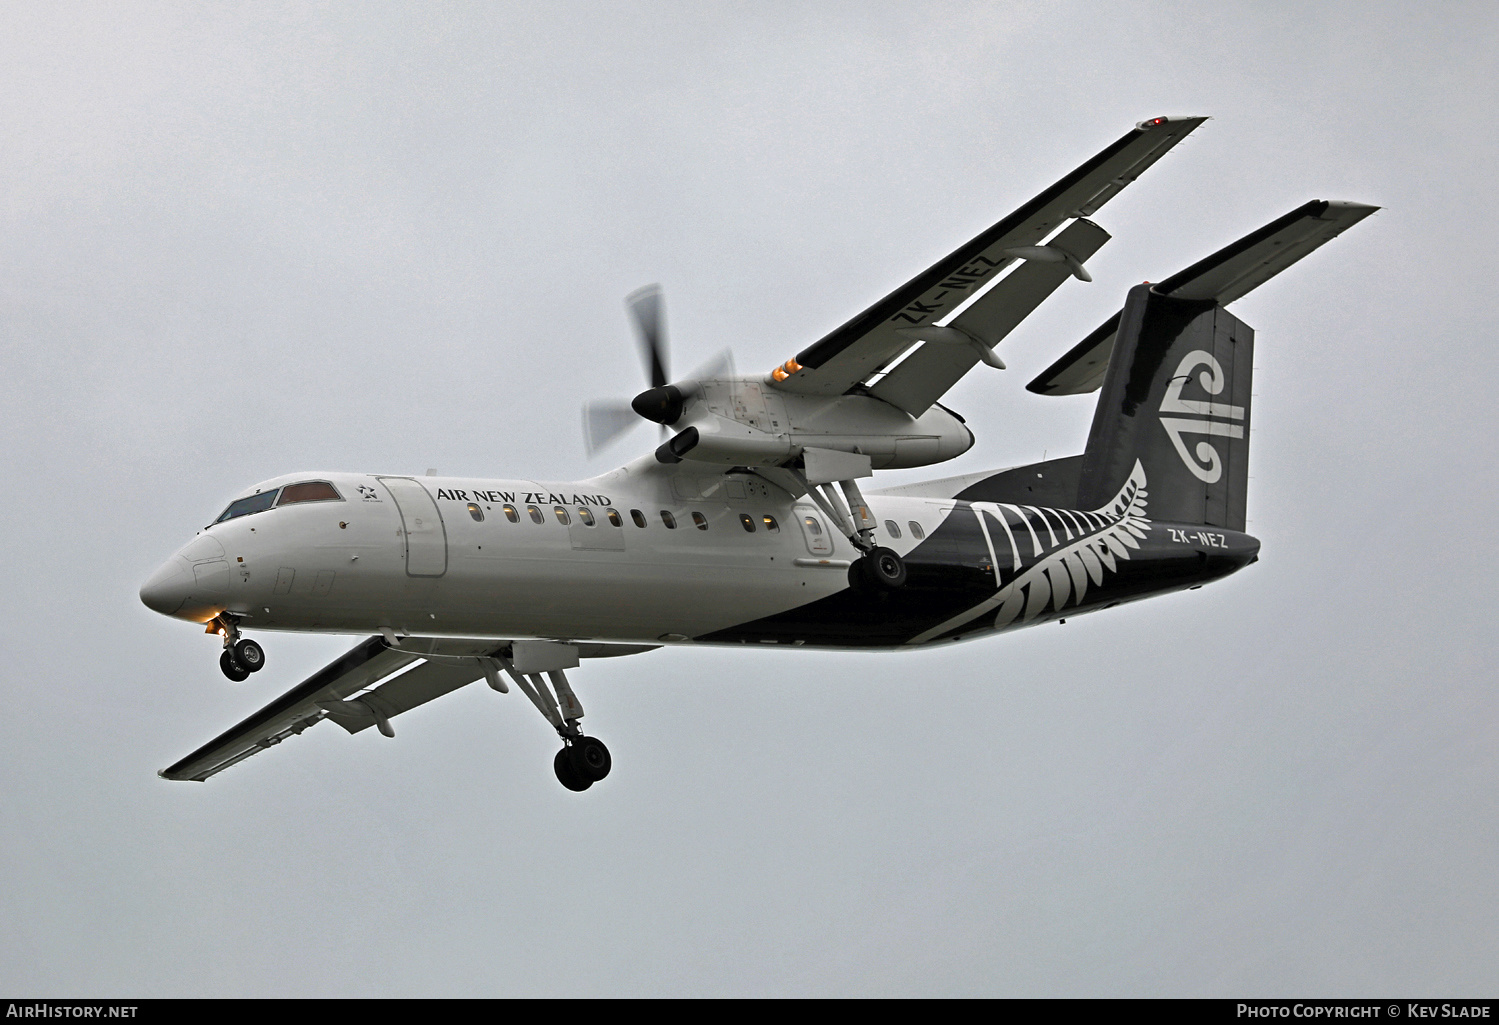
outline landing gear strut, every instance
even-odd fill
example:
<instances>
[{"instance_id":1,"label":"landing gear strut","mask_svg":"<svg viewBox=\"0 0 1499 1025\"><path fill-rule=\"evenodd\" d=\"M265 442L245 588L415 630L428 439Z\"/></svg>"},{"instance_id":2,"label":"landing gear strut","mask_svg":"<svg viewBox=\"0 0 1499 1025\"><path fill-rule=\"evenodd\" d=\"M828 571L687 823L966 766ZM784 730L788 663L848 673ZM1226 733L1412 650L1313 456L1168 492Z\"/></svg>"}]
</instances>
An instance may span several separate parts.
<instances>
[{"instance_id":1,"label":"landing gear strut","mask_svg":"<svg viewBox=\"0 0 1499 1025\"><path fill-rule=\"evenodd\" d=\"M850 543L863 554L850 568L849 577L850 585L857 589L888 591L898 589L906 583L907 573L904 562L898 553L889 548L875 545L874 532L877 524L854 478L837 482L842 494L842 502L830 484L807 485L809 495L849 539Z\"/></svg>"},{"instance_id":2,"label":"landing gear strut","mask_svg":"<svg viewBox=\"0 0 1499 1025\"><path fill-rule=\"evenodd\" d=\"M554 771L560 783L570 791L582 792L607 776L612 768L612 757L603 742L583 734L578 724L584 712L562 669L549 669L542 672L519 673L507 653L491 657L491 667L485 674L490 686L501 693L507 690L492 666L496 662L517 685L556 730L564 745L554 758Z\"/></svg>"},{"instance_id":3,"label":"landing gear strut","mask_svg":"<svg viewBox=\"0 0 1499 1025\"><path fill-rule=\"evenodd\" d=\"M241 682L265 666L265 654L263 648L255 641L241 636L235 618L227 614L222 614L209 622L207 632L223 634L224 648L220 658L220 667L226 677L235 682Z\"/></svg>"}]
</instances>

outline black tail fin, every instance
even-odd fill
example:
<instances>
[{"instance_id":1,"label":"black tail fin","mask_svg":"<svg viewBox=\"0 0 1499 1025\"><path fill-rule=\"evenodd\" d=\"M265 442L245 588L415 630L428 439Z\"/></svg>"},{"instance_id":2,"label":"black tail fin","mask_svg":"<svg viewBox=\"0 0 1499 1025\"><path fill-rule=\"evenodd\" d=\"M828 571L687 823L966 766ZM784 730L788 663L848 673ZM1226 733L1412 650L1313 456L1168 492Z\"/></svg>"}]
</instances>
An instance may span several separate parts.
<instances>
[{"instance_id":1,"label":"black tail fin","mask_svg":"<svg viewBox=\"0 0 1499 1025\"><path fill-rule=\"evenodd\" d=\"M1141 284L1129 292L1090 433L1080 474L1079 505L1083 508L1101 507L1117 495L1139 461L1144 471L1151 519L1244 530L1249 439L1253 330L1211 300L1175 298Z\"/></svg>"}]
</instances>

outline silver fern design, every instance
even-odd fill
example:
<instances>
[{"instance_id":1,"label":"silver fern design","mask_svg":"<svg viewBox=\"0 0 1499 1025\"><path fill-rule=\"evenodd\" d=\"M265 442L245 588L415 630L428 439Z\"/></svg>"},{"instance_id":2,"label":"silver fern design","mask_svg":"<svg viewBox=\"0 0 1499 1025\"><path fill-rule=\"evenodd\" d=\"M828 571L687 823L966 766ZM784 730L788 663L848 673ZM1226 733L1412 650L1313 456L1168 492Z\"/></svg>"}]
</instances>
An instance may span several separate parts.
<instances>
[{"instance_id":1,"label":"silver fern design","mask_svg":"<svg viewBox=\"0 0 1499 1025\"><path fill-rule=\"evenodd\" d=\"M1138 459L1127 481L1113 500L1097 510L1085 511L1026 508L1035 516L1027 515L1022 507L982 502L971 503L992 550L1007 542L1017 574L1002 584L996 559L996 585L1001 585L993 597L913 638L911 644L927 642L997 609L991 629L1027 623L1048 609L1059 612L1068 605L1081 603L1090 585L1101 585L1106 574L1116 573L1118 560L1127 560L1152 527L1147 512L1146 472ZM1028 542L1034 563L1020 570L1024 560L1021 549ZM1062 527L1060 538L1053 520ZM1044 529L1035 529L1038 519Z\"/></svg>"}]
</instances>

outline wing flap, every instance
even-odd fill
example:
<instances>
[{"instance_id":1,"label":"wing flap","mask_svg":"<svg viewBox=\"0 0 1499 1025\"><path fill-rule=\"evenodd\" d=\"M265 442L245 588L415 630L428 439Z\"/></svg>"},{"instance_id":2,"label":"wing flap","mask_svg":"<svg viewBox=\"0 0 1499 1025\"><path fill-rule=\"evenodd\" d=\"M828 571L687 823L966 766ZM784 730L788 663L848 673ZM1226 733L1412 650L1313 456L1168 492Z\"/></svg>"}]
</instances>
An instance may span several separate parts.
<instances>
[{"instance_id":1,"label":"wing flap","mask_svg":"<svg viewBox=\"0 0 1499 1025\"><path fill-rule=\"evenodd\" d=\"M1336 201L1311 201L1155 285L1155 291L1183 298L1213 300L1225 306L1259 286L1379 209L1365 204ZM1028 391L1048 395L1084 394L1100 388L1111 355L1120 317L1117 313L1028 384Z\"/></svg>"},{"instance_id":2,"label":"wing flap","mask_svg":"<svg viewBox=\"0 0 1499 1025\"><path fill-rule=\"evenodd\" d=\"M993 348L1074 273L1066 263L1026 260L947 324ZM927 340L871 388L871 393L916 417L921 416L980 360L976 347ZM1106 231L1084 218L1073 222L1048 245L1073 257L1080 264L1088 260L1110 237Z\"/></svg>"},{"instance_id":3,"label":"wing flap","mask_svg":"<svg viewBox=\"0 0 1499 1025\"><path fill-rule=\"evenodd\" d=\"M1090 215L1206 119L1199 117L1153 119L1142 123L1029 202L796 356L800 369L775 385L780 389L805 394L840 395L894 359L915 343L900 330L934 323L947 316L1014 261L1004 250L1037 245L1069 219Z\"/></svg>"},{"instance_id":4,"label":"wing flap","mask_svg":"<svg viewBox=\"0 0 1499 1025\"><path fill-rule=\"evenodd\" d=\"M380 718L389 719L482 678L483 671L473 659L462 662L425 662L372 691L362 693L349 700L330 703L329 718L352 735L377 724Z\"/></svg>"}]
</instances>

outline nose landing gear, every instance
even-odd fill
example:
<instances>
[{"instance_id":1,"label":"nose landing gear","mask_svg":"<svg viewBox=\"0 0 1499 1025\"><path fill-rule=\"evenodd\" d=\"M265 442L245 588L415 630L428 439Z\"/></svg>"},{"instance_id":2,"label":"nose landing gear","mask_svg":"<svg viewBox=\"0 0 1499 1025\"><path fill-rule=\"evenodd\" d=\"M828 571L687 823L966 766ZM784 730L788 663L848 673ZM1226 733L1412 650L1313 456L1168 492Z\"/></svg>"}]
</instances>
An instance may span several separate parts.
<instances>
[{"instance_id":1,"label":"nose landing gear","mask_svg":"<svg viewBox=\"0 0 1499 1025\"><path fill-rule=\"evenodd\" d=\"M220 667L225 676L233 682L241 682L254 672L258 672L265 665L265 654L263 649L255 640L241 637L235 618L222 613L208 624L208 633L222 633L224 640L224 649L220 658Z\"/></svg>"},{"instance_id":2,"label":"nose landing gear","mask_svg":"<svg viewBox=\"0 0 1499 1025\"><path fill-rule=\"evenodd\" d=\"M232 650L225 649L220 656L219 664L224 675L233 682L241 682L249 677L250 671L235 660Z\"/></svg>"}]
</instances>

